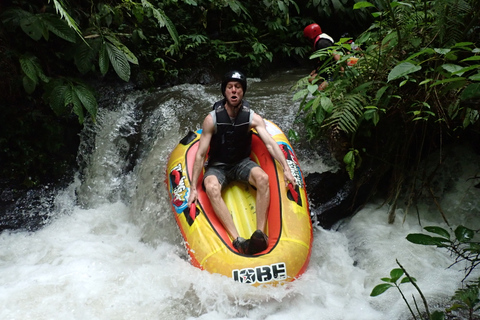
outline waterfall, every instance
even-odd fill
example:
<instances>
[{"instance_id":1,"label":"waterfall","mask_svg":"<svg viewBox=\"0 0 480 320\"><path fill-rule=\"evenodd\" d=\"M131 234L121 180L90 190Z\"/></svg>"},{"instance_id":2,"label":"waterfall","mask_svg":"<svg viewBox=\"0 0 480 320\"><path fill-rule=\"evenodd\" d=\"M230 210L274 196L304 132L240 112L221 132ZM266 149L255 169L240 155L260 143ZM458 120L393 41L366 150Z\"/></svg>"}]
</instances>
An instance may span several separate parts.
<instances>
[{"instance_id":1,"label":"waterfall","mask_svg":"<svg viewBox=\"0 0 480 320\"><path fill-rule=\"evenodd\" d=\"M311 261L304 275L293 282L279 287L251 287L191 266L171 210L165 185L165 168L170 151L188 131L200 128L204 117L216 100L220 99L219 84L207 86L185 84L173 88L122 93L103 103L95 123L88 123L81 134L81 142L77 157L80 169L67 187L37 197L51 197L30 205L45 216L44 226L35 231L4 231L0 235L0 319L274 319L376 320L395 319L410 319L410 313L397 291L392 289L377 297L370 297L370 292L396 265L396 258L417 281L431 308L447 304L464 277L464 263L451 266L453 259L446 250L410 244L405 238L409 233L422 232L422 226L435 225L447 227L433 202L425 201L419 206L419 218L414 210L404 217L404 209L398 208L394 224L387 224L388 208L376 202L369 203L353 217L341 221L331 230L315 229ZM472 228L478 227L479 190L474 186L479 182L469 178L479 174L479 157L459 147L444 173L435 184L441 192L441 204L452 225L463 224ZM255 112L276 123L286 132L301 125L294 122L299 105L292 102L290 87L303 75L302 71L287 71L265 79L249 79L249 89L246 96ZM304 173L321 172L331 169L331 162L298 143L295 147ZM414 294L421 308L421 301L414 287L408 284L401 284L405 295L409 301ZM479 275L476 271L471 280Z\"/></svg>"}]
</instances>

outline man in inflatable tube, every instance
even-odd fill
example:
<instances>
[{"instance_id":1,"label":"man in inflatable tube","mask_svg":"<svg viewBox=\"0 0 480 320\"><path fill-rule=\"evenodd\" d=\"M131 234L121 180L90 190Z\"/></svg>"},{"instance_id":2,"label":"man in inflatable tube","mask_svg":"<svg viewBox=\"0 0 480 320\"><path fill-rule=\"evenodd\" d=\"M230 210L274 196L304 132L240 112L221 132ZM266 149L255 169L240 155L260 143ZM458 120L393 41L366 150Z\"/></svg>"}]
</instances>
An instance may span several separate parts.
<instances>
[{"instance_id":1,"label":"man in inflatable tube","mask_svg":"<svg viewBox=\"0 0 480 320\"><path fill-rule=\"evenodd\" d=\"M264 232L266 224L268 207L270 202L269 178L262 168L249 158L251 150L252 134L250 129L254 128L274 159L278 161L283 167L286 183L291 182L295 187L295 180L280 148L267 131L263 118L252 111L243 97L247 89L246 77L240 71L230 71L225 74L222 82L221 89L224 99L215 103L213 110L205 117L202 127L202 132L194 162L191 187L188 203L189 206L196 202L198 195L196 187L205 159L208 150L208 161L203 181L203 185L216 214L233 240L233 245L240 253L252 255L265 250L268 246L268 238ZM221 196L221 190L234 180L249 182L257 190L256 199L256 223L257 229L252 235L250 239L240 237L230 212Z\"/></svg>"}]
</instances>

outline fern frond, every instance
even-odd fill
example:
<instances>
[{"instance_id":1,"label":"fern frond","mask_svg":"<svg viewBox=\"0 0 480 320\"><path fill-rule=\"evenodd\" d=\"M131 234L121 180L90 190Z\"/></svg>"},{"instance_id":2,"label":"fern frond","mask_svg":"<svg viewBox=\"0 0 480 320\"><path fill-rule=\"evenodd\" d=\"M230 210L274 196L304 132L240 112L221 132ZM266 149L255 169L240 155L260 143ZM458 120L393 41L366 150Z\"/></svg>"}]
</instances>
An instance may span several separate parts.
<instances>
[{"instance_id":1,"label":"fern frond","mask_svg":"<svg viewBox=\"0 0 480 320\"><path fill-rule=\"evenodd\" d=\"M148 1L146 0L142 0L142 6L151 10L153 15L157 21L160 27L166 27L172 39L178 47L179 42L179 38L178 33L174 25L170 19L168 17L163 10L157 8Z\"/></svg>"},{"instance_id":2,"label":"fern frond","mask_svg":"<svg viewBox=\"0 0 480 320\"><path fill-rule=\"evenodd\" d=\"M70 28L72 28L83 40L83 36L82 33L74 19L71 17L65 9L65 5L64 5L62 0L53 0L53 1L57 14L59 14L61 18L65 20Z\"/></svg>"},{"instance_id":3,"label":"fern frond","mask_svg":"<svg viewBox=\"0 0 480 320\"><path fill-rule=\"evenodd\" d=\"M358 120L363 114L363 110L365 103L365 99L363 95L359 94L350 94L345 96L343 100L334 103L334 108L331 115L328 120L326 125L332 127L337 127L341 130L347 133L354 133L358 126Z\"/></svg>"}]
</instances>

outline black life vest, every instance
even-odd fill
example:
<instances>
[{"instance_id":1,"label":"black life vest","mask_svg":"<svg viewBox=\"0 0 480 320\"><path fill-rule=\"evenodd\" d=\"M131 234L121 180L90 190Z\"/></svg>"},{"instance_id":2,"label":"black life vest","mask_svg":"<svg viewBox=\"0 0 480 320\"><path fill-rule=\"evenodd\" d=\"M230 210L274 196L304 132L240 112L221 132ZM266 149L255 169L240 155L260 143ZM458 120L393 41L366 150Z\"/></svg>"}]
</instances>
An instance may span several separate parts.
<instances>
[{"instance_id":1,"label":"black life vest","mask_svg":"<svg viewBox=\"0 0 480 320\"><path fill-rule=\"evenodd\" d=\"M334 39L327 34L323 33L316 37L314 41L313 48L314 51L319 50L325 48L329 46L333 46L334 44ZM317 48L317 44L319 41L320 40L327 40L328 44L328 46L326 43L319 48Z\"/></svg>"},{"instance_id":2,"label":"black life vest","mask_svg":"<svg viewBox=\"0 0 480 320\"><path fill-rule=\"evenodd\" d=\"M221 163L228 164L233 164L242 160L250 156L251 149L252 133L250 129L251 123L250 116L251 112L247 101L242 101L241 109L236 117L233 121L229 115L222 100L214 104L214 109L211 113L214 118L215 132L212 137L210 145L209 156L209 164Z\"/></svg>"}]
</instances>

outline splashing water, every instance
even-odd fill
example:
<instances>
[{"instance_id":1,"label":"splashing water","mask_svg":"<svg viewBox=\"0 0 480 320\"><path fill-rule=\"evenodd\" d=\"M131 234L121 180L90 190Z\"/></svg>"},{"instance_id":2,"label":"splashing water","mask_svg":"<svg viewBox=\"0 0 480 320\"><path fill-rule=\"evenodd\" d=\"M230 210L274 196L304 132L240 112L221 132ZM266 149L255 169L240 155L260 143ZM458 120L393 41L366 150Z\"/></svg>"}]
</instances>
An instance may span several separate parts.
<instances>
[{"instance_id":1,"label":"splashing water","mask_svg":"<svg viewBox=\"0 0 480 320\"><path fill-rule=\"evenodd\" d=\"M305 274L294 282L278 287L253 287L233 282L228 278L202 271L190 265L168 202L168 193L165 186L165 168L169 153L188 130L199 129L203 118L220 95L217 86L182 85L173 88L151 92L136 92L120 97L99 113L98 122L84 128L79 154L82 169L69 187L56 193L51 222L36 232L15 231L0 233L0 319L291 319L362 320L409 319L410 314L397 292L391 290L376 298L368 296L373 287L395 267L397 258L417 282L432 307L447 302L456 290L464 275L461 264L448 268L452 260L446 251L411 244L405 240L407 234L421 231L416 215L409 214L403 223L403 211L399 208L394 225L387 224L387 209L372 202L351 218L341 222L332 230L315 229L311 262ZM285 131L294 126L298 106L291 101L290 87L304 73L291 71L264 80L252 79L247 96L253 109L264 117L274 121ZM474 154L458 155L455 175L458 179L444 191L442 205L451 219L450 224L466 223L472 228L479 206L478 191L473 188L475 181L466 180L478 173L480 160ZM317 155L305 148L294 144L305 174L328 170L329 166ZM440 215L425 204L421 209L422 225L444 225ZM404 285L404 293L408 298L417 293L412 286Z\"/></svg>"}]
</instances>

